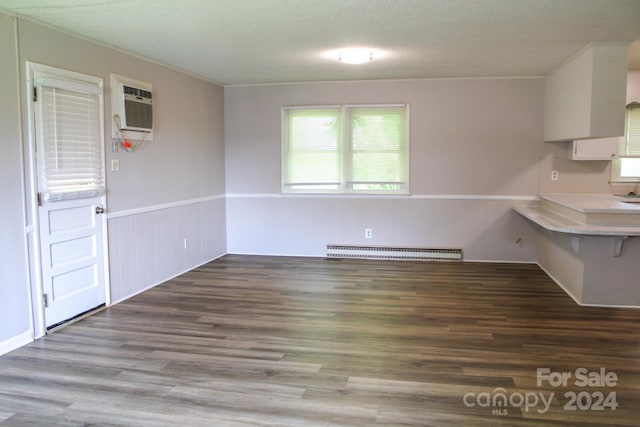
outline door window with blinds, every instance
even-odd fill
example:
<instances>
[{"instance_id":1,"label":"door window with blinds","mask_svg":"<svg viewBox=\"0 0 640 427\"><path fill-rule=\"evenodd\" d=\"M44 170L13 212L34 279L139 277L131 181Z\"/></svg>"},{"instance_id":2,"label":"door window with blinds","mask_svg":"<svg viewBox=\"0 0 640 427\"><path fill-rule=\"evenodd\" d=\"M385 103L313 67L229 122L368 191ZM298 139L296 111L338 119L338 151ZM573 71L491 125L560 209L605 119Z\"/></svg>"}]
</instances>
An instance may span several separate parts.
<instances>
[{"instance_id":1,"label":"door window with blinds","mask_svg":"<svg viewBox=\"0 0 640 427\"><path fill-rule=\"evenodd\" d=\"M282 172L283 192L320 193L405 194L409 192L409 170L408 105L376 105L371 106L289 107L283 109L283 168Z\"/></svg>"},{"instance_id":2,"label":"door window with blinds","mask_svg":"<svg viewBox=\"0 0 640 427\"><path fill-rule=\"evenodd\" d=\"M103 149L103 132L102 103L103 91L101 79L85 76L81 79L65 76L63 70L60 75L48 73L34 72L34 95L36 100L38 173L39 189L44 201L51 201L101 196L105 193Z\"/></svg>"},{"instance_id":3,"label":"door window with blinds","mask_svg":"<svg viewBox=\"0 0 640 427\"><path fill-rule=\"evenodd\" d=\"M640 102L634 102L627 105L625 112L625 134L620 140L619 154L618 159L614 160L612 166L612 181L625 182L640 182Z\"/></svg>"}]
</instances>

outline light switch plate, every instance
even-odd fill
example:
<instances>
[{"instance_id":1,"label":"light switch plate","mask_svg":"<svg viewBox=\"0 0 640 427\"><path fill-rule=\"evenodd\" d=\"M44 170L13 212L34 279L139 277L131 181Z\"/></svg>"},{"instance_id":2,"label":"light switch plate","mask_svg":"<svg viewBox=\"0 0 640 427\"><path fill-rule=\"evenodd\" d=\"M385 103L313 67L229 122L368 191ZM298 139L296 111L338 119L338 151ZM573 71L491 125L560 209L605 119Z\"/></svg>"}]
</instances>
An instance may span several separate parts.
<instances>
[{"instance_id":1,"label":"light switch plate","mask_svg":"<svg viewBox=\"0 0 640 427\"><path fill-rule=\"evenodd\" d=\"M112 159L111 162L111 171L116 172L120 170L119 160L117 159Z\"/></svg>"}]
</instances>

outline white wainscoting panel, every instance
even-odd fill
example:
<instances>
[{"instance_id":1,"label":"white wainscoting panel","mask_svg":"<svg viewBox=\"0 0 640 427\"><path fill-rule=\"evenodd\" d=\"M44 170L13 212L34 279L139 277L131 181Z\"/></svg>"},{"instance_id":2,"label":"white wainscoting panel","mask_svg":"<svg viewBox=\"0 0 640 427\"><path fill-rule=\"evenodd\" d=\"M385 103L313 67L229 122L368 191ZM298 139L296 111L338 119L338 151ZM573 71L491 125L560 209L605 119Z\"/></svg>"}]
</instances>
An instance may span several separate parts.
<instances>
[{"instance_id":1,"label":"white wainscoting panel","mask_svg":"<svg viewBox=\"0 0 640 427\"><path fill-rule=\"evenodd\" d=\"M220 256L226 253L225 210L225 198L221 196L142 210L137 210L130 213L116 213L109 218L109 243L111 296L113 303L118 302Z\"/></svg>"},{"instance_id":2,"label":"white wainscoting panel","mask_svg":"<svg viewBox=\"0 0 640 427\"><path fill-rule=\"evenodd\" d=\"M398 197L323 196L307 195L285 196L270 194L228 194L227 199L227 253L308 256L326 256L326 244L336 244L462 248L465 261L491 261L535 263L536 234L534 228L512 210L512 205L534 199L528 196L420 196ZM372 239L365 239L365 229L372 229Z\"/></svg>"}]
</instances>

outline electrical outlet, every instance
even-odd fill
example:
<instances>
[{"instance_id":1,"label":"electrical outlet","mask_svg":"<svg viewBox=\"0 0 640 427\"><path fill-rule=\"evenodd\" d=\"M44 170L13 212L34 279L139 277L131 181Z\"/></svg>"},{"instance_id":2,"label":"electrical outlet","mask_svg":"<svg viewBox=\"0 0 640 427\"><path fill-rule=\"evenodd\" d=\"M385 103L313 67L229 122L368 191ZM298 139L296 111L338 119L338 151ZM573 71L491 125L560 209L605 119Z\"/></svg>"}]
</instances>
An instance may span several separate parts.
<instances>
[{"instance_id":1,"label":"electrical outlet","mask_svg":"<svg viewBox=\"0 0 640 427\"><path fill-rule=\"evenodd\" d=\"M370 228L366 228L365 231L365 239L372 239L372 229Z\"/></svg>"},{"instance_id":2,"label":"electrical outlet","mask_svg":"<svg viewBox=\"0 0 640 427\"><path fill-rule=\"evenodd\" d=\"M552 170L551 173L551 180L556 181L559 179L559 174L557 170Z\"/></svg>"},{"instance_id":3,"label":"electrical outlet","mask_svg":"<svg viewBox=\"0 0 640 427\"><path fill-rule=\"evenodd\" d=\"M184 248L184 249L188 249L189 245L189 240L188 238L184 238L183 242Z\"/></svg>"}]
</instances>

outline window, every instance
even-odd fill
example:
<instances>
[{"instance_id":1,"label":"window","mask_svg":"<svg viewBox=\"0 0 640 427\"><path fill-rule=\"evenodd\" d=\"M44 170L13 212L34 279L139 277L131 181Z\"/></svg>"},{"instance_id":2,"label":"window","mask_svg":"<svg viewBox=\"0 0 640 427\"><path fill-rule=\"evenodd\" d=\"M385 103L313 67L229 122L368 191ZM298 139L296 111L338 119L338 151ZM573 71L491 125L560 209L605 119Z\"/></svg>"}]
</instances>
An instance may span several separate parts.
<instances>
[{"instance_id":1,"label":"window","mask_svg":"<svg viewBox=\"0 0 640 427\"><path fill-rule=\"evenodd\" d=\"M81 81L56 75L37 72L33 76L38 98L36 114L38 118L37 138L39 191L43 194L45 200L56 200L99 196L105 193L103 158L102 89L101 83Z\"/></svg>"},{"instance_id":2,"label":"window","mask_svg":"<svg viewBox=\"0 0 640 427\"><path fill-rule=\"evenodd\" d=\"M625 132L624 137L620 138L619 158L613 161L612 170L612 181L625 182L640 182L640 103L635 102L627 105L626 109L625 124Z\"/></svg>"},{"instance_id":3,"label":"window","mask_svg":"<svg viewBox=\"0 0 640 427\"><path fill-rule=\"evenodd\" d=\"M347 106L283 108L283 192L408 194L408 151L408 106L404 105L377 106Z\"/></svg>"}]
</instances>

